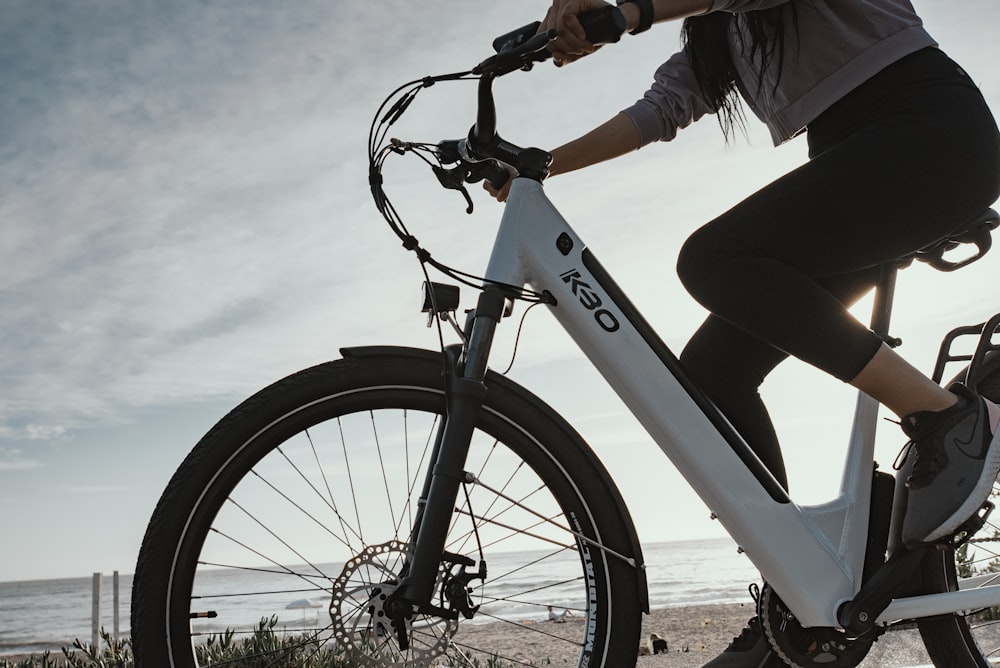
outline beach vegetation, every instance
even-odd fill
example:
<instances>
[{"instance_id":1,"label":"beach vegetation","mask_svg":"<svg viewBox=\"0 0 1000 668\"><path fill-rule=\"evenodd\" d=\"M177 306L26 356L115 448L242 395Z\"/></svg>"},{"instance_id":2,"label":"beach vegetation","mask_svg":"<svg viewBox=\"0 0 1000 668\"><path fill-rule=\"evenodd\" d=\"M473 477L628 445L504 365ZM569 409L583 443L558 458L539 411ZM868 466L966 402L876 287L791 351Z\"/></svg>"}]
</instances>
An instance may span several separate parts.
<instances>
[{"instance_id":1,"label":"beach vegetation","mask_svg":"<svg viewBox=\"0 0 1000 668\"><path fill-rule=\"evenodd\" d=\"M277 617L263 618L252 632L243 636L231 630L210 636L196 650L198 660L201 665L237 665L244 668L350 668L351 664L341 650L326 645L317 638L285 635L278 626ZM97 647L77 639L70 648L63 648L61 655L49 652L25 658L13 659L0 658L0 668L136 668L130 639L117 641L102 629L101 634L103 642ZM441 664L451 666L459 665L465 668L508 668L512 665L494 656L482 660L463 657L461 663Z\"/></svg>"},{"instance_id":2,"label":"beach vegetation","mask_svg":"<svg viewBox=\"0 0 1000 668\"><path fill-rule=\"evenodd\" d=\"M205 665L217 664L238 665L242 668L272 667L277 668L349 668L350 664L340 650L327 647L318 639L299 636L285 636L277 626L277 617L262 619L253 632L243 637L230 630L210 637L196 649L199 662ZM0 668L136 668L130 640L115 641L103 628L100 634L104 642L98 647L76 639L71 648L63 648L61 657L48 652L22 659L8 660L0 657Z\"/></svg>"}]
</instances>

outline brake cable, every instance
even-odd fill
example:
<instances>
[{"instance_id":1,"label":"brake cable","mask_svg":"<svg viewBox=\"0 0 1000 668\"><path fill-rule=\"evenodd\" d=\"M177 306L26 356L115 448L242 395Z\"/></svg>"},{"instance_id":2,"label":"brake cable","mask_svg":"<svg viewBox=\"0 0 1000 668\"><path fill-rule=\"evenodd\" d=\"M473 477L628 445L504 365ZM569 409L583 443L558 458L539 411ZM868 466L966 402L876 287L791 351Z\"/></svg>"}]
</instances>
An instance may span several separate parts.
<instances>
[{"instance_id":1,"label":"brake cable","mask_svg":"<svg viewBox=\"0 0 1000 668\"><path fill-rule=\"evenodd\" d=\"M497 285L511 298L531 303L551 303L551 296L522 287L507 284L463 271L435 259L428 250L422 247L416 237L410 233L385 191L382 173L386 160L393 155L414 154L430 166L443 187L462 191L468 204L467 213L472 213L472 201L464 187L464 183L482 180L482 168L460 159L458 166L446 170L442 162L438 144L419 142L404 142L388 136L389 130L409 108L419 92L439 82L452 81L478 81L483 77L470 71L426 77L399 86L381 104L373 119L369 134L369 184L377 208L406 249L416 254L426 280L430 282L427 265L432 266L443 274L465 285L481 290L488 284Z\"/></svg>"}]
</instances>

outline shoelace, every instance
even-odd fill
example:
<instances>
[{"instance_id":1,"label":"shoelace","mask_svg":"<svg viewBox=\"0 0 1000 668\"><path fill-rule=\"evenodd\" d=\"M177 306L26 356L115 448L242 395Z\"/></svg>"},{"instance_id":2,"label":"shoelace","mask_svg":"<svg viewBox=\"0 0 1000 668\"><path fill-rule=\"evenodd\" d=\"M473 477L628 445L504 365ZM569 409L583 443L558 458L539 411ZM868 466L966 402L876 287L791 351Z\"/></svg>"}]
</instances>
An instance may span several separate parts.
<instances>
[{"instance_id":1,"label":"shoelace","mask_svg":"<svg viewBox=\"0 0 1000 668\"><path fill-rule=\"evenodd\" d=\"M904 453L908 454L911 449L915 449L915 458L913 467L906 483L911 486L920 487L926 482L930 482L936 477L943 467L943 463L939 459L940 450L928 445L928 441L918 445L917 440L911 440L904 447L897 459L901 457L904 462L906 458Z\"/></svg>"},{"instance_id":2,"label":"shoelace","mask_svg":"<svg viewBox=\"0 0 1000 668\"><path fill-rule=\"evenodd\" d=\"M738 636L735 637L725 651L744 651L749 649L755 645L760 639L762 635L762 630L760 622L761 608L760 591L759 586L755 583L751 583L748 589L751 597L754 601L755 606L756 616L750 619Z\"/></svg>"},{"instance_id":3,"label":"shoelace","mask_svg":"<svg viewBox=\"0 0 1000 668\"><path fill-rule=\"evenodd\" d=\"M904 466L912 450L914 457L913 467L907 481L908 485L920 486L924 483L934 479L943 467L945 463L940 458L941 451L936 440L926 429L921 428L920 424L911 419L907 424L899 423L903 428L905 433L910 436L910 440L902 447L893 464L893 469L898 471Z\"/></svg>"}]
</instances>

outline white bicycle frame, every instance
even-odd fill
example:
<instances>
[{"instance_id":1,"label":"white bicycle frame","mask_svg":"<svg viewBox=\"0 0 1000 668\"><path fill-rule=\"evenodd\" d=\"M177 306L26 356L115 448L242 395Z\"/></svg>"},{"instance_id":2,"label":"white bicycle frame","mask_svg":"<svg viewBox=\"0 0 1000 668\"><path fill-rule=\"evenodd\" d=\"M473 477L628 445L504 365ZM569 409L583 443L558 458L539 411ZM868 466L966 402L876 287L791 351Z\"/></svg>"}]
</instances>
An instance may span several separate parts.
<instances>
[{"instance_id":1,"label":"white bicycle frame","mask_svg":"<svg viewBox=\"0 0 1000 668\"><path fill-rule=\"evenodd\" d=\"M538 182L518 177L512 184L486 274L489 280L551 292L559 303L550 310L742 549L804 627L839 627L837 610L860 590L867 540L878 403L860 393L839 495L831 501L815 506L799 506L785 496L779 486L743 444L743 457L699 406L694 396L669 369L665 358L672 356L599 265L578 236L550 202ZM1000 605L1000 586L970 580L958 591L895 599L877 621L883 623Z\"/></svg>"}]
</instances>

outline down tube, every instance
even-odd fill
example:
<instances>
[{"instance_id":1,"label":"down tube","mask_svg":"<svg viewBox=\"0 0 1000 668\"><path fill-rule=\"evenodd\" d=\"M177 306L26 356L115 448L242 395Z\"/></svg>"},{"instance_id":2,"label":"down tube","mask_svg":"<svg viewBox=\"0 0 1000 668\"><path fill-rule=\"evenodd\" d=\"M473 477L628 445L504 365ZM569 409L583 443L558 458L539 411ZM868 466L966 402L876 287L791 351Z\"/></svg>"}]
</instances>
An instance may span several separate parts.
<instances>
[{"instance_id":1,"label":"down tube","mask_svg":"<svg viewBox=\"0 0 1000 668\"><path fill-rule=\"evenodd\" d=\"M559 302L551 311L731 535L804 626L837 626L836 608L854 595L856 575L851 573L823 533L772 481L770 488L753 474L735 447L729 443L667 367L673 356L606 276L578 236L547 199L541 185L526 179L514 180L487 273L488 278L516 285L531 284L535 290L548 290Z\"/></svg>"}]
</instances>

